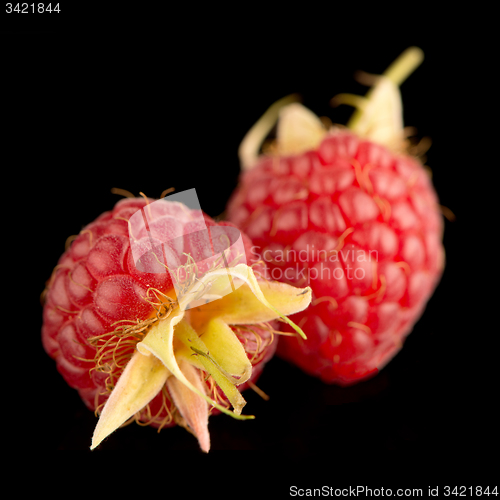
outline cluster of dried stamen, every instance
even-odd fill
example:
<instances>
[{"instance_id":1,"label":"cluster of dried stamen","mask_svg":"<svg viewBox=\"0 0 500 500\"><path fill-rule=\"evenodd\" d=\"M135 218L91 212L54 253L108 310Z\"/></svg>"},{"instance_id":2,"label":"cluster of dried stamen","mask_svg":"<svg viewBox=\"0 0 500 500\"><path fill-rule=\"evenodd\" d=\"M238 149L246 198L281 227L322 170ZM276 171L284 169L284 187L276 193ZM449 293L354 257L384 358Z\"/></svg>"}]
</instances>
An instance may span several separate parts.
<instances>
[{"instance_id":1,"label":"cluster of dried stamen","mask_svg":"<svg viewBox=\"0 0 500 500\"><path fill-rule=\"evenodd\" d=\"M179 296L184 296L193 285L198 281L201 281L199 277L200 273L197 263L191 255L187 253L182 253L187 259L186 264L180 266L173 272L164 264L160 262L170 273L175 281L175 287ZM234 267L241 262L244 255L239 251L232 261L228 263L224 250L219 255L210 265L210 267L205 273L209 273L222 268ZM203 287L192 300L199 298L208 291L205 284L202 283ZM221 235L221 237L225 237L229 244L229 238L225 235ZM232 280L231 275L228 279ZM156 259L158 259L154 253Z\"/></svg>"},{"instance_id":2,"label":"cluster of dried stamen","mask_svg":"<svg viewBox=\"0 0 500 500\"><path fill-rule=\"evenodd\" d=\"M95 371L107 374L103 392L96 394L95 412L99 415L105 402L98 404L99 396L109 396L114 388L121 373L134 353L138 342L142 341L148 332L152 325L167 318L175 307L177 302L156 288L149 288L144 299L150 304L154 311L154 316L144 320L121 320L114 323L115 329L110 332L88 338L88 343L96 348L96 352L94 360L94 365L90 370L90 374ZM156 422L160 429L172 421L172 415L170 411L171 402L166 386L162 391L162 402L160 410L153 416L149 405L131 419L142 425L149 425ZM165 411L167 416L160 419L160 415Z\"/></svg>"},{"instance_id":3,"label":"cluster of dried stamen","mask_svg":"<svg viewBox=\"0 0 500 500\"><path fill-rule=\"evenodd\" d=\"M233 330L243 346L247 355L251 355L249 359L252 365L256 365L262 360L266 353L266 349L273 343L275 334L280 334L283 333L273 328L269 322L265 322L252 325L239 325L233 328ZM257 332L256 329L267 330L271 335L264 340ZM248 335L243 335L244 332L249 332L254 335L251 339Z\"/></svg>"}]
</instances>

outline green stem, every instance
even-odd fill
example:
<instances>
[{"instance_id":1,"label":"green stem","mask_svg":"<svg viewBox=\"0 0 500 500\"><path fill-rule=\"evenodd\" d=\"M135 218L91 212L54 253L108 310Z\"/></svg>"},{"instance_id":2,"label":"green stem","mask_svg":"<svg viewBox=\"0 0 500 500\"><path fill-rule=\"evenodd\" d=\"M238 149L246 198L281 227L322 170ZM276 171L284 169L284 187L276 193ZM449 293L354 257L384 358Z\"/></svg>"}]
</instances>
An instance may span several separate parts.
<instances>
[{"instance_id":1,"label":"green stem","mask_svg":"<svg viewBox=\"0 0 500 500\"><path fill-rule=\"evenodd\" d=\"M415 70L422 62L424 57L423 51L417 47L410 47L403 52L386 70L382 75L392 81L395 85L400 86Z\"/></svg>"}]
</instances>

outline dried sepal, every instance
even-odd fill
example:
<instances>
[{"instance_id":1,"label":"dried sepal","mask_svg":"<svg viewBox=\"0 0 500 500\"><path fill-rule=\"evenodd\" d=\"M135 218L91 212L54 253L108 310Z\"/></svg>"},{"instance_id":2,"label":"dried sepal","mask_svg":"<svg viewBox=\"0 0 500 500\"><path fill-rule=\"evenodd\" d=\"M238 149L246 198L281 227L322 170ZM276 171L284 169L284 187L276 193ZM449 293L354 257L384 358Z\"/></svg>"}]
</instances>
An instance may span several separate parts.
<instances>
[{"instance_id":1,"label":"dried sepal","mask_svg":"<svg viewBox=\"0 0 500 500\"><path fill-rule=\"evenodd\" d=\"M302 311L310 304L312 291L309 287L300 289L284 283L273 281L257 281L254 275L249 277L249 283L245 283L232 293L223 297L219 300L209 303L198 308L198 314L192 321L205 322L210 318L217 317L232 325L253 324L265 322L280 318L291 325L299 335L305 338L303 331L291 322L286 316Z\"/></svg>"},{"instance_id":2,"label":"dried sepal","mask_svg":"<svg viewBox=\"0 0 500 500\"><path fill-rule=\"evenodd\" d=\"M176 420L184 427L195 435L202 451L208 452L210 447L210 438L208 428L208 406L207 401L196 393L192 391L184 384L174 377L169 377L167 380L168 389L173 399L175 405L180 415ZM200 376L200 372L184 360L180 360L179 367L188 381L202 393L205 391L203 383Z\"/></svg>"},{"instance_id":3,"label":"dried sepal","mask_svg":"<svg viewBox=\"0 0 500 500\"><path fill-rule=\"evenodd\" d=\"M198 438L202 449L208 451L209 441L202 427L205 418L203 408L214 408L237 419L250 419L253 415L241 415L242 409L246 403L236 387L249 379L252 372L252 365L236 335L228 324L258 324L278 318L288 323L305 339L303 331L285 316L307 308L311 300L311 288L298 289L281 283L258 281L251 268L242 263L232 267L214 269L202 276L190 281L174 304L169 298L165 314L158 314L163 308L158 308L155 321L148 323L147 332L141 332L141 339L136 345L136 351L124 370L104 407L94 435L93 448L107 436L145 406L162 388L169 376L167 386L175 392L174 401L184 420ZM233 411L209 397L197 378L193 376L193 369L199 369L209 374L233 406ZM204 296L210 298L209 303L203 303ZM205 335L205 339L200 338L199 332Z\"/></svg>"},{"instance_id":4,"label":"dried sepal","mask_svg":"<svg viewBox=\"0 0 500 500\"><path fill-rule=\"evenodd\" d=\"M102 411L93 435L91 449L97 447L101 442L105 438L148 404L161 390L170 374L169 370L157 359L151 356L145 356L136 350L123 371L107 401Z\"/></svg>"}]
</instances>

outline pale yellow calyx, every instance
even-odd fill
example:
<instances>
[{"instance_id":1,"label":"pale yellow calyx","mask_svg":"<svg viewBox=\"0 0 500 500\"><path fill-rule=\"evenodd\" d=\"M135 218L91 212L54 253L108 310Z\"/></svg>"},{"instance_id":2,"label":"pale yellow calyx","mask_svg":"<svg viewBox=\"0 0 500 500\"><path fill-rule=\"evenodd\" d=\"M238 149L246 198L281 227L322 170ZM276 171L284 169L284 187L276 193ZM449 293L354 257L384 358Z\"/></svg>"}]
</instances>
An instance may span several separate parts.
<instances>
[{"instance_id":1,"label":"pale yellow calyx","mask_svg":"<svg viewBox=\"0 0 500 500\"><path fill-rule=\"evenodd\" d=\"M169 377L167 380L168 389L180 414L180 418L178 417L177 422L195 435L202 451L208 452L210 447L210 438L208 430L208 406L207 401L191 390L187 387L175 377ZM180 360L179 367L181 371L189 382L201 392L205 391L199 371L184 360Z\"/></svg>"},{"instance_id":2,"label":"pale yellow calyx","mask_svg":"<svg viewBox=\"0 0 500 500\"><path fill-rule=\"evenodd\" d=\"M198 315L193 318L193 324L199 321L204 322L214 317L218 317L231 325L258 323L274 320L281 313L282 320L288 323L305 339L303 332L286 317L307 308L311 300L311 291L309 287L302 289L296 288L284 283L272 281L255 281L258 285L258 289L247 284L241 286L234 292L217 301L212 302L198 308ZM263 300L272 305L272 307L263 307Z\"/></svg>"},{"instance_id":3,"label":"pale yellow calyx","mask_svg":"<svg viewBox=\"0 0 500 500\"><path fill-rule=\"evenodd\" d=\"M233 331L224 320L219 317L208 320L200 334L203 338L203 342L206 347L213 362L224 368L224 373L234 384L239 385L245 382L250 378L252 370L252 366L247 356L242 344L238 340Z\"/></svg>"},{"instance_id":4,"label":"pale yellow calyx","mask_svg":"<svg viewBox=\"0 0 500 500\"><path fill-rule=\"evenodd\" d=\"M272 129L276 125L275 155L290 155L299 154L316 148L321 142L327 131L320 119L309 109L297 102L298 96L293 94L274 103L255 124L246 135L240 145L239 152L240 165L244 171L252 168L259 156L260 148Z\"/></svg>"},{"instance_id":5,"label":"pale yellow calyx","mask_svg":"<svg viewBox=\"0 0 500 500\"><path fill-rule=\"evenodd\" d=\"M383 145L396 152L402 148L404 137L403 110L399 87L406 79L423 61L423 51L416 47L410 47L397 58L381 76L371 76L375 84L364 97L347 94L339 94L332 99L332 104L349 104L356 108L348 124L348 128L358 135Z\"/></svg>"},{"instance_id":6,"label":"pale yellow calyx","mask_svg":"<svg viewBox=\"0 0 500 500\"><path fill-rule=\"evenodd\" d=\"M281 111L283 107L290 103L297 101L299 97L295 93L281 99L272 104L255 124L251 128L247 133L241 143L238 150L238 154L241 166L244 171L252 168L259 155L260 149L264 141L272 129L275 125Z\"/></svg>"},{"instance_id":7,"label":"pale yellow calyx","mask_svg":"<svg viewBox=\"0 0 500 500\"><path fill-rule=\"evenodd\" d=\"M246 403L237 387L250 379L252 372L252 365L240 341L229 325L254 324L279 318L287 322L305 339L304 332L285 316L305 309L311 301L311 288L300 289L280 283L257 280L251 268L242 263L233 267L214 269L193 281L182 293L166 315L151 325L142 340L136 344L136 351L125 368L103 409L93 437L92 449L96 447L101 441L149 403L156 395L166 385L179 414L176 419L196 436L203 451L208 451L210 442L207 428L209 408L216 408L224 413L241 420L255 417L240 414ZM204 381L208 375L224 394L232 407L232 411L214 400L207 393ZM212 298L216 295L222 298L203 303L204 291ZM228 286L233 291L228 293Z\"/></svg>"},{"instance_id":8,"label":"pale yellow calyx","mask_svg":"<svg viewBox=\"0 0 500 500\"><path fill-rule=\"evenodd\" d=\"M364 79L373 82L373 86L364 97L351 94L339 94L332 99L332 105L347 104L357 108L347 126L359 136L383 145L396 152L404 150L404 137L403 110L399 87L404 81L423 61L423 51L416 47L410 47L399 56L382 75L365 75ZM311 111L297 102L297 95L292 95L275 102L248 132L241 143L238 153L242 170L250 170L256 165L261 147L274 126L277 126L276 138L273 144L271 155L298 155L317 148L328 132L318 117Z\"/></svg>"},{"instance_id":9,"label":"pale yellow calyx","mask_svg":"<svg viewBox=\"0 0 500 500\"><path fill-rule=\"evenodd\" d=\"M277 149L279 154L286 155L291 155L300 154L317 148L323 139L326 133L326 129L320 119L309 109L298 103L293 103L286 106L280 110L277 126Z\"/></svg>"},{"instance_id":10,"label":"pale yellow calyx","mask_svg":"<svg viewBox=\"0 0 500 500\"><path fill-rule=\"evenodd\" d=\"M378 77L377 83L368 99L348 94L339 94L334 99L334 104L348 104L357 107L356 113L350 121L348 127L359 136L385 146L395 151L402 144L404 137L402 110L402 104L398 88L392 81L384 77Z\"/></svg>"},{"instance_id":11,"label":"pale yellow calyx","mask_svg":"<svg viewBox=\"0 0 500 500\"><path fill-rule=\"evenodd\" d=\"M159 392L171 373L159 360L145 356L136 351L125 368L109 398L101 414L93 435L91 449L95 448L106 437L149 403Z\"/></svg>"}]
</instances>

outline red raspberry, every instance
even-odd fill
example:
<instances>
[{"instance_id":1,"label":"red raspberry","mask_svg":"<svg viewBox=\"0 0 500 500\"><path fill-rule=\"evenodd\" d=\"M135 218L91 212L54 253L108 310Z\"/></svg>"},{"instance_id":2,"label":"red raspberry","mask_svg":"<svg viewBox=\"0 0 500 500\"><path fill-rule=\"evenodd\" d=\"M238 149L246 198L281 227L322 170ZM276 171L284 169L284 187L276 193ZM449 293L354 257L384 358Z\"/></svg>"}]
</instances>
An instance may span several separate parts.
<instances>
[{"instance_id":1,"label":"red raspberry","mask_svg":"<svg viewBox=\"0 0 500 500\"><path fill-rule=\"evenodd\" d=\"M442 273L444 262L442 239L443 226L437 197L428 175L419 161L399 149L401 137L376 128L379 119L384 124L384 110L374 116L358 116L352 131L336 128L324 131L316 117L299 105L293 104L283 109L278 128L277 153L259 156L241 176L239 184L228 205L228 219L242 228L258 248L267 264L271 278L298 286L310 285L313 291L311 307L291 317L306 332L307 340L287 336L280 339L278 353L307 372L329 383L348 385L374 375L398 352L404 339L420 316ZM374 104L378 112L388 97L380 98L382 84L387 84L390 103L394 101L394 85L382 78ZM244 168L248 157L243 143L240 152Z\"/></svg>"},{"instance_id":2,"label":"red raspberry","mask_svg":"<svg viewBox=\"0 0 500 500\"><path fill-rule=\"evenodd\" d=\"M188 253L192 256L205 250L195 230L202 230L204 222L208 228L220 227L225 234L236 226L228 222L216 223L206 215L176 203L150 204L155 200L135 198L120 200L111 211L104 213L83 229L60 258L44 293L42 340L45 350L56 362L57 368L68 384L77 390L88 408L100 413L115 389L126 366L130 367L133 354L149 361L156 358L137 353L139 343L145 344L155 328L159 329L177 309L172 277L160 264L161 254L151 252L143 254L140 260L134 259L133 251L148 240L148 236L131 230L136 244L131 246L129 235L130 218L141 209L151 210L148 230L164 236L163 241L172 241L172 253L180 262ZM208 451L208 434L198 427L196 410L185 387L158 362L155 368L165 376L166 382L151 400L130 417L138 422L160 428L181 424L195 433L203 450ZM190 352L183 359L201 358L196 367L181 367L182 343L176 335L180 324L193 331L204 325L203 320L196 320L198 311L206 311L210 319L210 303L190 310L189 321L175 325L173 339L176 359L186 377L215 401L222 410L231 406L226 393L232 394L227 372L224 386L216 377L220 370L205 374L197 367L213 361L212 353ZM250 362L251 377L237 388L241 391L253 384L277 347L271 322L265 317L243 324L231 323L230 329L243 347L244 364ZM249 238L242 233L242 241L248 264L254 264L258 256L252 251ZM221 354L220 366L229 370L232 364ZM176 253L179 236L182 240L182 248ZM189 340L203 343L195 334ZM229 261L235 257L231 252L225 254ZM206 344L209 333L207 328L203 337ZM220 411L213 406L205 411L216 412ZM225 297L214 302L220 303Z\"/></svg>"}]
</instances>

